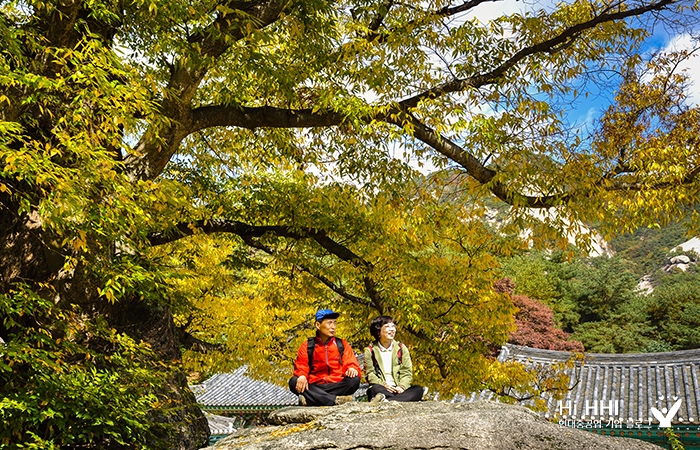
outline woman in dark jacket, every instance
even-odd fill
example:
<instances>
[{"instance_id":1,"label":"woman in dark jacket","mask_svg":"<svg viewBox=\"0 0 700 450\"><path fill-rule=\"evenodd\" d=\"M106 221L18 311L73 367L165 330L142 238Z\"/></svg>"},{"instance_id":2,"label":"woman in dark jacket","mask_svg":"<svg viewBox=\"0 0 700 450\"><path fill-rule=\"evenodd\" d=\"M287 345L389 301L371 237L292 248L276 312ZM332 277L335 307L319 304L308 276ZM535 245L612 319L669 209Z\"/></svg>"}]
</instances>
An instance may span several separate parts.
<instances>
[{"instance_id":1,"label":"woman in dark jacket","mask_svg":"<svg viewBox=\"0 0 700 450\"><path fill-rule=\"evenodd\" d=\"M396 329L393 318L389 316L377 316L370 325L370 332L376 341L364 350L364 361L366 378L370 386L367 392L368 400L376 403L384 400L407 401L421 401L423 394L423 387L411 384L413 374L410 354L406 346L394 340Z\"/></svg>"}]
</instances>

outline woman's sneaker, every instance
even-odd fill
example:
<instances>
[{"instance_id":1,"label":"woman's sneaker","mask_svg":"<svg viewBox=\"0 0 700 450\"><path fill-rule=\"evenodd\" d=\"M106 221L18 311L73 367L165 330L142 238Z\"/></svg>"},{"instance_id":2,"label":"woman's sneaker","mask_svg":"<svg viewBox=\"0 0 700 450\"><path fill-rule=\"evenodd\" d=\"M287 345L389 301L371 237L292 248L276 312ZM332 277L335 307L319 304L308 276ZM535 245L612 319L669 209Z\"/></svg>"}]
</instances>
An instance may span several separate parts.
<instances>
[{"instance_id":1,"label":"woman's sneaker","mask_svg":"<svg viewBox=\"0 0 700 450\"><path fill-rule=\"evenodd\" d=\"M384 401L386 398L385 394L381 393L376 394L370 402L371 403L378 403Z\"/></svg>"}]
</instances>

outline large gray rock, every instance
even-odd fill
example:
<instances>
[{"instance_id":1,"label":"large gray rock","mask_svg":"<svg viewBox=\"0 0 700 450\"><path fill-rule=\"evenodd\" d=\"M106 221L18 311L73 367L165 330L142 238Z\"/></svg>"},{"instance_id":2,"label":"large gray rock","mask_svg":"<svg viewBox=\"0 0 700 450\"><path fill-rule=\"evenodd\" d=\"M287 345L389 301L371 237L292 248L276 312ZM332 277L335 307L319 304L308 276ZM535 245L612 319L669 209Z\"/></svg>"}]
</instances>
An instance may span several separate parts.
<instances>
[{"instance_id":1,"label":"large gray rock","mask_svg":"<svg viewBox=\"0 0 700 450\"><path fill-rule=\"evenodd\" d=\"M674 257L670 259L671 264L689 264L691 260L688 256L684 255L679 255Z\"/></svg>"},{"instance_id":2,"label":"large gray rock","mask_svg":"<svg viewBox=\"0 0 700 450\"><path fill-rule=\"evenodd\" d=\"M515 450L659 450L658 446L639 440L598 435L581 430L567 428L543 419L524 407L491 402L482 401L462 404L448 404L437 402L404 403L388 402L377 404L354 402L335 407L289 407L273 413L269 420L277 425L242 430L218 442L212 449L261 450L283 449L314 450L407 450L420 449L443 450L480 450L484 449Z\"/></svg>"}]
</instances>

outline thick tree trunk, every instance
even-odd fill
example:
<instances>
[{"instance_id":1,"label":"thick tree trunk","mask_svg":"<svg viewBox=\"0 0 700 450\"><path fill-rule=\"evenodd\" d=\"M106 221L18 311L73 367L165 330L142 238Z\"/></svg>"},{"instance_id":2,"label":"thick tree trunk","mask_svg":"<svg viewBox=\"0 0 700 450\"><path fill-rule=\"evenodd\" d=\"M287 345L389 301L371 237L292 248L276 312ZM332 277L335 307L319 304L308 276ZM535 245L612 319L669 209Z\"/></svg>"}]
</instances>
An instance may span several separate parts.
<instances>
[{"instance_id":1,"label":"thick tree trunk","mask_svg":"<svg viewBox=\"0 0 700 450\"><path fill-rule=\"evenodd\" d=\"M156 388L158 396L170 407L166 410L156 410L152 416L153 422L170 424L171 434L161 437L167 440L171 449L184 450L196 449L206 445L209 434L208 424L202 412L196 405L194 396L188 388L184 373L177 366L181 356L177 332L170 309L167 305L151 304L132 298L123 299L111 304L98 295L99 283L86 276L80 265L68 273L63 266L62 249L51 247L51 236L42 228L41 219L38 213L21 215L13 214L17 207L6 194L1 194L0 199L0 257L0 295L8 295L19 283L29 286L32 290L61 308L73 308L78 304L82 316L88 319L96 317L106 318L108 324L119 332L128 335L138 342L143 341L150 345L159 361L170 371L167 384ZM7 341L11 338L0 317L0 338Z\"/></svg>"},{"instance_id":2,"label":"thick tree trunk","mask_svg":"<svg viewBox=\"0 0 700 450\"><path fill-rule=\"evenodd\" d=\"M110 306L107 314L110 324L119 331L125 333L135 339L149 343L162 362L169 363L180 361L181 355L177 330L169 307L165 305L149 304L136 300L124 300ZM209 432L208 422L197 405L193 393L189 390L185 374L180 370L174 370L169 377L168 384L161 387L160 395L176 406L165 414L157 413L153 416L154 421L172 425L171 450L187 450L200 448L208 442Z\"/></svg>"},{"instance_id":3,"label":"thick tree trunk","mask_svg":"<svg viewBox=\"0 0 700 450\"><path fill-rule=\"evenodd\" d=\"M106 5L96 5L94 10L89 2L70 1L33 9L31 20L20 20L10 25L15 27L14 42L18 47L8 51L8 63L18 74L29 75L27 79L62 80L61 88L7 83L0 86L0 93L7 97L0 114L3 121L11 122L22 129L20 138L9 137L3 140L0 174L5 173L7 178L0 177L0 295L10 300L9 307L0 309L11 315L15 325L0 316L0 337L7 342L12 336L51 335L51 343L74 341L75 346L106 354L105 342L93 338L91 331L80 326L104 319L114 329L150 346L164 370L169 371L168 383L155 389L169 408L155 411L151 420L171 424L174 432L166 437L172 449L194 449L206 444L209 432L206 420L196 404L178 364L181 358L180 345L170 309L165 305L148 303L136 293L111 303L99 294L103 284L84 263L64 264L74 250L70 243L66 247L44 226L38 205L52 195L60 196L64 187L60 182L73 176L82 178L86 201L104 202L112 194L98 177L94 180L74 169L84 163L81 158L93 151L106 150L119 160L119 151L112 146L121 139L120 129L113 124L113 105L100 102L103 95L109 96L109 86L121 80L122 73L119 67L111 67L108 59L93 65L94 58L106 57L100 50L111 47L118 22L114 18L125 12L121 6L115 6L114 15L106 14ZM65 326L55 326L51 313L36 318L20 309L36 299L35 294L72 318L71 336L66 335ZM55 357L61 363L83 368L89 364L79 365L91 355L69 350L56 352ZM109 246L105 241L100 248L94 239L90 243L91 223L80 232L86 234L88 251L96 253ZM33 373L12 361L14 365L9 375L26 382ZM76 207L76 217L64 217L65 224L78 226L82 205L68 202L66 208ZM80 68L95 76L90 82L72 78ZM101 447L86 431L86 446ZM110 255L89 254L102 262L108 262ZM118 448L107 433L105 448ZM22 201L31 204L34 209L20 214L24 207ZM28 154L35 158L29 164L20 157ZM93 86L91 82L104 83L105 90ZM52 433L47 431L38 437L43 439ZM115 103L126 101L117 95ZM12 148L16 151L17 159L12 158ZM21 386L7 388L21 390Z\"/></svg>"}]
</instances>

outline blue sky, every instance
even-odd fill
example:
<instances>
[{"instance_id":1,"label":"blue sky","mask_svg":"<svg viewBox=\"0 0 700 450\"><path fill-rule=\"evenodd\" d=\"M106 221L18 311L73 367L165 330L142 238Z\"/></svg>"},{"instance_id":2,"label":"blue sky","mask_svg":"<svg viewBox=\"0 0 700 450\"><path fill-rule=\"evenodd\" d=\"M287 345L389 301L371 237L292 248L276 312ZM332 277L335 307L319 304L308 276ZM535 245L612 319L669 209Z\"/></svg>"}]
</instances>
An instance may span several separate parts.
<instances>
[{"instance_id":1,"label":"blue sky","mask_svg":"<svg viewBox=\"0 0 700 450\"><path fill-rule=\"evenodd\" d=\"M614 97L614 91L618 86L619 82L615 81L610 83L607 88L597 91L593 85L590 94L587 98L582 97L576 102L574 110L570 111L569 120L573 123L583 124L585 126L591 126L594 119L599 118L612 101ZM700 44L692 40L691 35L700 35L700 25L696 25L695 29L681 31L671 30L660 23L654 28L652 35L647 41L642 50L645 54L650 55L656 52L678 49L690 49ZM469 17L476 17L483 23L504 14L544 9L548 10L555 7L556 1L547 0L539 2L515 1L507 0L501 1L488 2L478 6L470 13ZM700 104L700 54L690 60L680 69L686 69L691 78L691 88L688 93L690 103L695 104ZM694 20L700 20L700 13L688 13L695 15Z\"/></svg>"}]
</instances>

